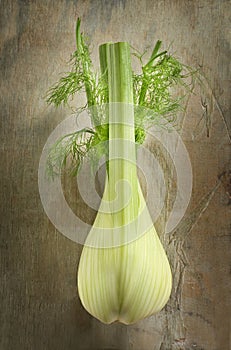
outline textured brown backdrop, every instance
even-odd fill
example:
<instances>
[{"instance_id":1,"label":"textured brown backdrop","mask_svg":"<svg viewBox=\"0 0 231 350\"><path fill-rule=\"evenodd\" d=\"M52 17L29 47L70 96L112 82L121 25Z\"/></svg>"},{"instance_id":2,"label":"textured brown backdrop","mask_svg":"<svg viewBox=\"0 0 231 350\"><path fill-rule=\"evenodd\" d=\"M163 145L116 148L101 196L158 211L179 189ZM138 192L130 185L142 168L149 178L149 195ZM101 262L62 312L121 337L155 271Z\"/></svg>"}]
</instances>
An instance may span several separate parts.
<instances>
[{"instance_id":1,"label":"textured brown backdrop","mask_svg":"<svg viewBox=\"0 0 231 350\"><path fill-rule=\"evenodd\" d=\"M0 274L1 278L0 297L0 350L94 350L101 349L140 350L228 350L230 346L230 249L229 223L230 219L229 192L229 171L230 144L227 129L230 125L229 105L230 61L230 1L220 0L143 0L113 0L109 1L79 0L2 0L0 4L1 28L0 89L1 113L1 169L0 173L1 197ZM90 38L94 60L98 64L98 44L107 41L128 41L141 51L158 39L163 41L166 48L171 44L178 56L186 63L199 68L207 78L204 90L190 100L184 126L184 137L192 162L194 179L192 199L186 218L178 229L168 237L162 237L174 272L174 286L171 299L167 307L159 314L132 326L116 324L108 326L102 324L87 314L80 304L76 291L76 269L81 248L57 232L46 216L40 201L37 182L37 169L43 145L54 127L70 113L70 109L47 107L43 98L48 87L57 80L59 73L66 70L66 63L75 47L75 21L78 16L82 17L83 28ZM208 117L212 122L209 138L201 122L195 134L193 130L203 112L202 102L207 105ZM149 146L155 153L155 147L150 142ZM226 171L225 175L218 180L219 175ZM157 226L161 227L161 219Z\"/></svg>"}]
</instances>

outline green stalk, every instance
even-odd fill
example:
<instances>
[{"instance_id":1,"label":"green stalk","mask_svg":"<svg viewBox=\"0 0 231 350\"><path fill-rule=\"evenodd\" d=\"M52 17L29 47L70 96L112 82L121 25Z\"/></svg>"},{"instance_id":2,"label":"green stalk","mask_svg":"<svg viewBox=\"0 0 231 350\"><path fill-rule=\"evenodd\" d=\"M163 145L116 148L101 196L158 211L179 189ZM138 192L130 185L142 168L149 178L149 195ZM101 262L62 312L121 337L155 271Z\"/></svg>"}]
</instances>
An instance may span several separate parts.
<instances>
[{"instance_id":1,"label":"green stalk","mask_svg":"<svg viewBox=\"0 0 231 350\"><path fill-rule=\"evenodd\" d=\"M139 102L138 104L143 107L146 95L149 85L147 82L148 80L147 71L152 65L155 59L166 54L167 52L168 51L164 51L160 53L158 53L158 52L161 46L162 42L158 40L153 50L150 58L148 62L145 66L142 67L143 75L143 79L141 89L140 91Z\"/></svg>"},{"instance_id":2,"label":"green stalk","mask_svg":"<svg viewBox=\"0 0 231 350\"><path fill-rule=\"evenodd\" d=\"M88 49L88 48L84 46L82 34L81 35L80 28L81 21L78 17L76 25L76 47L79 52L83 57L82 62L82 67L85 78L85 89L87 100L88 107L95 105L96 103L94 95L92 91L92 88L89 82L89 79L87 79L87 76L91 76L92 74L90 66L90 62L89 62L85 59L84 50Z\"/></svg>"},{"instance_id":3,"label":"green stalk","mask_svg":"<svg viewBox=\"0 0 231 350\"><path fill-rule=\"evenodd\" d=\"M109 98L109 185L110 201L114 201L116 196L121 206L125 206L124 209L119 210L116 216L114 216L114 222L115 226L120 226L124 225L129 221L134 219L138 213L138 201L136 161L135 135L133 101L133 89L130 46L127 42L119 42L114 44L108 43L100 46L100 57L101 71L105 74L105 78L108 82ZM112 212L116 212L116 208L112 207ZM116 188L116 184L120 185ZM124 204L129 203L127 206ZM133 209L131 212L131 206Z\"/></svg>"}]
</instances>

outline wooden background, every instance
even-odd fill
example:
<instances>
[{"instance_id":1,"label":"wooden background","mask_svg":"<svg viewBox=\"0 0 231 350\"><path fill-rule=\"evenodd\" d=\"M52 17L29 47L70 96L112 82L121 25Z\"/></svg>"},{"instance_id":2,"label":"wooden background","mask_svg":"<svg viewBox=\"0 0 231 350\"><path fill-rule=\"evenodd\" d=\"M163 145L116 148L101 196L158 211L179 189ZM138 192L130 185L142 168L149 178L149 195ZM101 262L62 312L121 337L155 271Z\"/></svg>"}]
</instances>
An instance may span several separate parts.
<instances>
[{"instance_id":1,"label":"wooden background","mask_svg":"<svg viewBox=\"0 0 231 350\"><path fill-rule=\"evenodd\" d=\"M0 41L0 64L1 164L0 179L1 189L0 282L0 350L95 350L99 349L144 350L230 350L230 226L230 140L227 129L230 125L230 1L220 0L133 0L97 0L1 0L0 5L1 28ZM172 296L166 308L157 315L131 326L116 324L107 326L88 315L81 305L76 292L76 270L81 250L81 246L69 240L55 230L44 212L38 192L37 175L39 161L43 146L52 130L71 112L68 108L55 109L46 105L43 98L46 91L67 68L66 63L75 47L75 21L79 15L82 19L82 28L88 35L91 43L94 62L98 65L98 44L108 41L128 41L141 51L159 39L163 41L166 49L170 44L183 62L200 69L207 79L205 89L191 99L184 124L184 139L190 155L193 169L193 191L190 205L185 218L180 227L168 237L162 237L174 272L174 286ZM196 132L194 130L204 110L201 101L207 105L207 118L212 121L210 136L206 136L203 120Z\"/></svg>"}]
</instances>

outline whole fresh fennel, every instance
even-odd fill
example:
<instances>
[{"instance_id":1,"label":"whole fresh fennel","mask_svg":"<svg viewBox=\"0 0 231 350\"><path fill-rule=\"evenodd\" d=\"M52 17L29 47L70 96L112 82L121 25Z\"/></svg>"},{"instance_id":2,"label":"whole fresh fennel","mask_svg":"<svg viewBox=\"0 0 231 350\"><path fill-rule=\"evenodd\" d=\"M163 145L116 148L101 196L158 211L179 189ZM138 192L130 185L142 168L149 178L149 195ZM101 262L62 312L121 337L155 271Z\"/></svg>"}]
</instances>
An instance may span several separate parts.
<instances>
[{"instance_id":1,"label":"whole fresh fennel","mask_svg":"<svg viewBox=\"0 0 231 350\"><path fill-rule=\"evenodd\" d=\"M155 46L148 62L142 66L142 75L136 75L131 69L131 48L127 42L107 43L99 46L101 74L97 76L93 71L88 48L80 31L80 20L78 20L76 30L77 49L73 56L74 62L74 69L55 86L49 90L47 101L57 106L68 101L67 99L83 88L86 93L88 107L108 104L108 116L101 121L97 112L92 114L93 127L76 132L59 140L50 151L47 164L48 173L52 176L60 172L66 164L67 158L71 159L71 172L74 176L80 168L83 158L87 156L91 157L91 150L107 140L107 147L102 149L106 158L107 167L104 194L94 223L83 248L78 269L78 291L82 304L89 313L104 323L120 322L126 324L132 324L161 310L167 302L171 293L172 281L171 271L167 257L154 227L139 184L136 166L136 146L145 140L145 127L157 121L160 112L167 120L180 109L179 98L173 99L168 91L171 86L178 83L183 84L183 79L188 76L182 74L183 66L165 51L159 54L160 40ZM150 117L135 115L134 105L150 108L153 112ZM142 56L136 54L140 60Z\"/></svg>"},{"instance_id":2,"label":"whole fresh fennel","mask_svg":"<svg viewBox=\"0 0 231 350\"><path fill-rule=\"evenodd\" d=\"M104 323L111 323L117 321L127 324L133 323L162 309L170 295L172 281L170 267L165 253L152 223L145 232L147 220L151 221L138 181L136 167L136 155L134 125L134 112L131 106L133 99L132 76L130 57L130 48L127 43L122 42L113 44L106 44L100 47L101 65L108 77L109 95L109 132L109 147L108 174L102 202L108 202L111 212L99 210L95 221L82 252L78 270L78 287L80 299L87 311ZM111 228L101 236L98 231L107 227ZM116 204L120 203L120 208L116 208L115 201L117 195ZM116 183L121 183L120 187L116 189ZM127 191L130 185L130 197ZM146 211L145 215L141 215L142 211ZM131 234L135 237L130 241Z\"/></svg>"}]
</instances>

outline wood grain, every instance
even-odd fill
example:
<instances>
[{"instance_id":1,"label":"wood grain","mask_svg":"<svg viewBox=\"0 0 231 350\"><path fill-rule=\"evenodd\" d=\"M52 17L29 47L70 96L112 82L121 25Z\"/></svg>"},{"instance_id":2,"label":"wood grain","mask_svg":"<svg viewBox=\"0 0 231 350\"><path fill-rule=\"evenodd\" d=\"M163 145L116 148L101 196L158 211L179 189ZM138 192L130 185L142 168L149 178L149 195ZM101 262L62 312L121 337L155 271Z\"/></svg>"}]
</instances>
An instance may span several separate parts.
<instances>
[{"instance_id":1,"label":"wood grain","mask_svg":"<svg viewBox=\"0 0 231 350\"><path fill-rule=\"evenodd\" d=\"M229 178L227 172L230 168L230 141L227 130L230 126L230 101L229 97L230 77L230 2L225 0L188 1L184 0L133 0L104 1L100 0L32 0L2 0L0 4L1 28L0 44L1 56L0 66L1 162L0 178L1 196L0 274L1 278L0 299L0 350L96 350L100 349L141 350L228 350L230 346L230 209L227 191ZM67 68L66 63L75 47L74 29L77 16L82 18L83 29L88 35L91 43L94 62L98 65L98 45L107 41L128 41L141 51L159 39L163 41L166 48L172 43L172 48L185 63L200 68L206 78L206 88L191 99L184 122L184 140L190 155L193 171L193 193L185 220L180 227L169 235L160 235L173 268L174 284L172 296L166 308L157 315L131 326L116 324L107 326L88 315L81 305L77 295L76 280L76 269L82 248L59 233L50 222L43 209L38 192L37 175L40 156L47 138L58 123L71 113L69 108L55 109L47 106L43 98L47 90ZM192 134L202 113L201 96L208 106L212 124L209 139L201 126L198 133ZM150 140L148 147L155 153L157 149ZM160 218L157 225L162 233L163 223ZM219 182L218 176L226 171L226 176ZM72 104L81 105L82 100L75 99ZM85 215L93 219L90 209Z\"/></svg>"}]
</instances>

